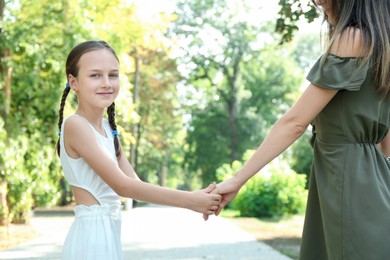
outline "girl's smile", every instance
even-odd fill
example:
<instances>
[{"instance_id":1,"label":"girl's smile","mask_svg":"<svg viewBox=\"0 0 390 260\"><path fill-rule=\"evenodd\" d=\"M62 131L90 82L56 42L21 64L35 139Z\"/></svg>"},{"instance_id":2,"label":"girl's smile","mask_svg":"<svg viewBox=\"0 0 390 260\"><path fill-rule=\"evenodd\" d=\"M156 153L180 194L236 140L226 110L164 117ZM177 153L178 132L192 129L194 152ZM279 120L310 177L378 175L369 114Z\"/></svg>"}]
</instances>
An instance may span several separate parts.
<instances>
[{"instance_id":1,"label":"girl's smile","mask_svg":"<svg viewBox=\"0 0 390 260\"><path fill-rule=\"evenodd\" d=\"M112 92L103 92L101 93L96 93L99 95L103 97L109 97L114 93Z\"/></svg>"}]
</instances>

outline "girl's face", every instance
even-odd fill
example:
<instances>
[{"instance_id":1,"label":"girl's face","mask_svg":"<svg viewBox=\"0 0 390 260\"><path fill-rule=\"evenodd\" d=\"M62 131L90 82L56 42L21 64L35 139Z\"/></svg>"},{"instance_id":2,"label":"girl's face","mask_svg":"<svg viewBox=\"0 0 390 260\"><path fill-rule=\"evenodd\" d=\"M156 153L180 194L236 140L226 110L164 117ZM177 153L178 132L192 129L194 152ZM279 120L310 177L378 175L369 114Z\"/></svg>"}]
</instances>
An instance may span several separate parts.
<instances>
[{"instance_id":1,"label":"girl's face","mask_svg":"<svg viewBox=\"0 0 390 260\"><path fill-rule=\"evenodd\" d=\"M91 51L82 55L78 63L78 76L76 77L69 75L69 81L70 85L77 95L79 102L79 106L87 106L93 109L105 109L113 103L118 94L120 86L119 81L119 64L116 58L109 50L103 49L99 50Z\"/></svg>"},{"instance_id":2,"label":"girl's face","mask_svg":"<svg viewBox=\"0 0 390 260\"><path fill-rule=\"evenodd\" d=\"M335 21L334 16L332 12L332 0L316 0L314 1L317 6L322 8L326 17L327 21L331 24L334 25Z\"/></svg>"}]
</instances>

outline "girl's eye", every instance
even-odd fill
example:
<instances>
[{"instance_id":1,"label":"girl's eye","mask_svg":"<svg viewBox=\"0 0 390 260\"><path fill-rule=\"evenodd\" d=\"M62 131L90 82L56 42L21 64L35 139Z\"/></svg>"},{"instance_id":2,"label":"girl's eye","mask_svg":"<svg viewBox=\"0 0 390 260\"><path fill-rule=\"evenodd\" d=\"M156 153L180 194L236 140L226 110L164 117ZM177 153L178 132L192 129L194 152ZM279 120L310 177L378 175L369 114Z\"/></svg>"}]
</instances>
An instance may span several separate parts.
<instances>
[{"instance_id":1,"label":"girl's eye","mask_svg":"<svg viewBox=\"0 0 390 260\"><path fill-rule=\"evenodd\" d=\"M117 74L110 74L109 77L118 78L120 76Z\"/></svg>"},{"instance_id":2,"label":"girl's eye","mask_svg":"<svg viewBox=\"0 0 390 260\"><path fill-rule=\"evenodd\" d=\"M93 74L89 77L100 77L100 74Z\"/></svg>"}]
</instances>

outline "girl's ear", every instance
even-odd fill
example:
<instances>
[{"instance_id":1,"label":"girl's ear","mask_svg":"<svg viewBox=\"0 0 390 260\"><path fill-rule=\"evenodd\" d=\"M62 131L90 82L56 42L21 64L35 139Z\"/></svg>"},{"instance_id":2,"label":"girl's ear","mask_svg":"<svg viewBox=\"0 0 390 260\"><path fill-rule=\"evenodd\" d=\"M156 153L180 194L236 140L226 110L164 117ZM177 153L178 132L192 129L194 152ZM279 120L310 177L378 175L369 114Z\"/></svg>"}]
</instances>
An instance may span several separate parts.
<instances>
[{"instance_id":1,"label":"girl's ear","mask_svg":"<svg viewBox=\"0 0 390 260\"><path fill-rule=\"evenodd\" d=\"M72 90L76 92L76 93L78 92L78 88L77 79L71 74L69 74L68 79L69 84Z\"/></svg>"}]
</instances>

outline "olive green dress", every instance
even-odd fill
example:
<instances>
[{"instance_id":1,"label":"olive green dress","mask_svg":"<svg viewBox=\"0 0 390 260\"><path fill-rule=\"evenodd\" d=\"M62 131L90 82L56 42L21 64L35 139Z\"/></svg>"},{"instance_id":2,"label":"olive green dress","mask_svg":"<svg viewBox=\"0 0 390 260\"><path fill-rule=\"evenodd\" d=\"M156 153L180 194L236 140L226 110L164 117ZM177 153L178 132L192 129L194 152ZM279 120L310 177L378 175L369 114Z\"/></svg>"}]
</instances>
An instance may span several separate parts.
<instances>
[{"instance_id":1,"label":"olive green dress","mask_svg":"<svg viewBox=\"0 0 390 260\"><path fill-rule=\"evenodd\" d=\"M337 94L313 121L313 137L314 159L311 175L308 202L303 234L300 259L305 260L320 260L324 259L335 260L381 260L390 259L390 164L377 145L386 135L389 129L390 121L390 99L383 98L377 93L373 78L373 71L368 65L362 66L358 65L359 58L341 58L330 54L323 64L318 60L306 78L314 85L322 88L339 90Z\"/></svg>"}]
</instances>

